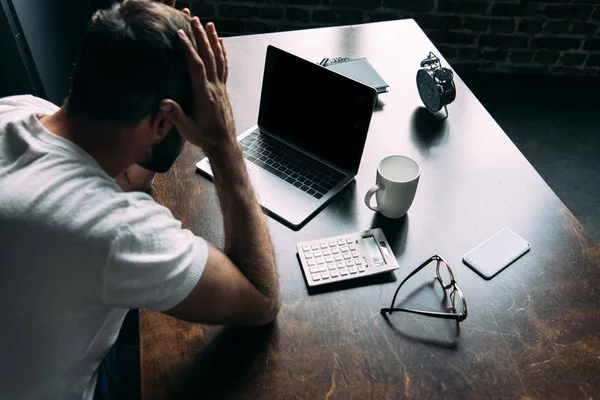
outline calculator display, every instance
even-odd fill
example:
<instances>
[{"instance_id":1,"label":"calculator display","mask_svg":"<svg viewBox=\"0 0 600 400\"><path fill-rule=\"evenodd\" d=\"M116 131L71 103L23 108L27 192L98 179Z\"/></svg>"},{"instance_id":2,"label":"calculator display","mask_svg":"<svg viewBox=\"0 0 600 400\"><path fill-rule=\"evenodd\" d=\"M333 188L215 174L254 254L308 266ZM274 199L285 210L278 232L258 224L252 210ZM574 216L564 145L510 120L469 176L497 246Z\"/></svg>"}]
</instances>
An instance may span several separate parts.
<instances>
[{"instance_id":1,"label":"calculator display","mask_svg":"<svg viewBox=\"0 0 600 400\"><path fill-rule=\"evenodd\" d=\"M372 258L373 262L376 266L381 266L385 265L385 261L383 255L382 255L375 239L373 236L362 237L363 242Z\"/></svg>"}]
</instances>

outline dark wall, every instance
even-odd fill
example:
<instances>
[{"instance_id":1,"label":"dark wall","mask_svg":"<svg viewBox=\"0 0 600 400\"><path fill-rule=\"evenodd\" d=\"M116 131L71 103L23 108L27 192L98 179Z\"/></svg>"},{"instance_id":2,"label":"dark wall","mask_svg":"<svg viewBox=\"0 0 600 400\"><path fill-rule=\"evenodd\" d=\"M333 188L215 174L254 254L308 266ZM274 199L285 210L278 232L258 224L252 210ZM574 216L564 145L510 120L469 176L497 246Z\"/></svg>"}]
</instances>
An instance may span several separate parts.
<instances>
[{"instance_id":1,"label":"dark wall","mask_svg":"<svg viewBox=\"0 0 600 400\"><path fill-rule=\"evenodd\" d=\"M415 18L442 53L458 71L473 70L515 73L543 73L600 76L600 0L594 0L319 0L178 0L179 7L188 4L196 15L200 15L204 22L215 21L220 34L232 35L269 32L405 18ZM80 41L89 17L96 8L106 6L115 0L0 0L2 4L13 4L47 98L57 104L61 104L68 92L70 77ZM9 27L4 9L0 9L0 96L33 92L33 85L26 72L24 63L17 49L14 34Z\"/></svg>"},{"instance_id":2,"label":"dark wall","mask_svg":"<svg viewBox=\"0 0 600 400\"><path fill-rule=\"evenodd\" d=\"M47 99L58 105L62 104L68 92L72 68L75 61L80 41L94 6L91 2L78 0L2 0L7 4L11 3L14 11L14 16L20 25L24 39L33 59L33 66L37 71ZM0 15L0 49L2 56L2 78L0 92L4 95L22 93L33 93L32 83L24 71L25 61L16 50L16 40L15 36L20 33L12 31L2 24L2 19L6 20L7 16L3 8L3 15Z\"/></svg>"},{"instance_id":3,"label":"dark wall","mask_svg":"<svg viewBox=\"0 0 600 400\"><path fill-rule=\"evenodd\" d=\"M14 37L9 23L8 16L3 7L0 7L0 54L1 58L0 65L0 97L16 94L29 93L33 93L33 87L26 70L25 64L21 57L20 53L17 46L17 38Z\"/></svg>"},{"instance_id":4,"label":"dark wall","mask_svg":"<svg viewBox=\"0 0 600 400\"><path fill-rule=\"evenodd\" d=\"M193 12L205 21L215 21L219 32L233 35L279 31L336 25L361 23L406 18L414 18L453 66L461 70L477 70L514 73L518 72L587 75L600 75L600 0L226 0L187 0ZM404 38L398 38L399 46Z\"/></svg>"},{"instance_id":5,"label":"dark wall","mask_svg":"<svg viewBox=\"0 0 600 400\"><path fill-rule=\"evenodd\" d=\"M48 99L57 104L62 104L67 94L72 67L75 61L78 47L90 14L87 6L87 2L78 0L13 0L14 7L20 21L27 42L29 46Z\"/></svg>"}]
</instances>

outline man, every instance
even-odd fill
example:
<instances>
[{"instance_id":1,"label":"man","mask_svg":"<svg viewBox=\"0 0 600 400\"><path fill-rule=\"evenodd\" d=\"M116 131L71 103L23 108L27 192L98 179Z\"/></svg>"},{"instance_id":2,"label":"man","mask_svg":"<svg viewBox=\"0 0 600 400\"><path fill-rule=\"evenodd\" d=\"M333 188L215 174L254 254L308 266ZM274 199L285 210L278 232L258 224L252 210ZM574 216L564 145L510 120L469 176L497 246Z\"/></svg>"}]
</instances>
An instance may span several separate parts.
<instances>
[{"instance_id":1,"label":"man","mask_svg":"<svg viewBox=\"0 0 600 400\"><path fill-rule=\"evenodd\" d=\"M60 109L43 100L25 95L0 100L0 399L88 399L94 396L98 365L113 344L128 309L147 307L184 320L208 324L261 325L274 321L280 305L274 256L264 218L253 194L236 135L226 91L227 69L225 50L212 23L203 28L199 20L163 4L140 0L131 0L94 15L83 40L68 99ZM124 192L114 179L130 189L145 188L152 175L135 166L136 162L158 171L169 167L181 146L180 137L201 148L210 159L223 216L225 243L223 253L182 227L169 211L142 192Z\"/></svg>"}]
</instances>

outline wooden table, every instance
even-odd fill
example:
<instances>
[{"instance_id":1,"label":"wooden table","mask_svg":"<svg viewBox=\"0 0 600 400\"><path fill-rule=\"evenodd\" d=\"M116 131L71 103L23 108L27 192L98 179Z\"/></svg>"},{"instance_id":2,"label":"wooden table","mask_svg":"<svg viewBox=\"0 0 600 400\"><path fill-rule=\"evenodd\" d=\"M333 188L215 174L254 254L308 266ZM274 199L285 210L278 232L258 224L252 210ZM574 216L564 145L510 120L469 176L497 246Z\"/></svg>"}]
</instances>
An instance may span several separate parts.
<instances>
[{"instance_id":1,"label":"wooden table","mask_svg":"<svg viewBox=\"0 0 600 400\"><path fill-rule=\"evenodd\" d=\"M380 96L356 182L339 194L325 209L297 233L269 218L277 258L283 305L275 325L256 329L212 327L184 323L152 311L140 313L142 395L144 399L183 398L309 399L458 398L600 398L600 247L525 159L458 76L456 80L458 94L446 122L435 121L421 106L415 83L416 70L429 51L437 51L413 20L229 38L226 42L231 72L229 91L239 133L256 123L266 46L271 44L316 62L325 57L367 57L390 85L390 92ZM402 268L390 274L324 290L308 290L296 257L295 242L363 230L372 227L382 227ZM436 252L447 259L468 302L469 314L457 335L451 322L396 314L393 326L388 325L378 311L389 303L398 283L416 266ZM223 227L213 184L195 172L194 164L203 156L199 150L188 145L173 169L157 182L154 194L157 201L169 207L186 228L218 245L223 245ZM374 184L377 162L388 154L405 154L419 161L423 170L415 201L406 218L394 221L379 217L363 205L364 192ZM505 226L514 230L533 244L530 253L487 282L462 263L463 254ZM434 268L415 276L410 300L436 307L435 296L422 285L435 276Z\"/></svg>"}]
</instances>

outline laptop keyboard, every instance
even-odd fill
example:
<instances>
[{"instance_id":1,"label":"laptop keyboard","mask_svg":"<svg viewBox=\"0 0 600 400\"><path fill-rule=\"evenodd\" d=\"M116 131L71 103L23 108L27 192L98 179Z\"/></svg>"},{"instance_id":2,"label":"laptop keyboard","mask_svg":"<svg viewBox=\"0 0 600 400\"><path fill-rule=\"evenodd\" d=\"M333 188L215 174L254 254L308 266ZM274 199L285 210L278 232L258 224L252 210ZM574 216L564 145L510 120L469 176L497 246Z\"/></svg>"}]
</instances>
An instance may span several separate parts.
<instances>
[{"instance_id":1,"label":"laptop keyboard","mask_svg":"<svg viewBox=\"0 0 600 400\"><path fill-rule=\"evenodd\" d=\"M317 199L321 198L343 179L345 175L320 163L300 152L266 135L260 135L257 130L240 140L246 159L256 165L290 183Z\"/></svg>"}]
</instances>

